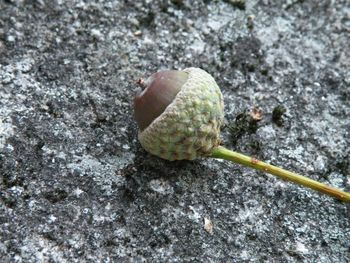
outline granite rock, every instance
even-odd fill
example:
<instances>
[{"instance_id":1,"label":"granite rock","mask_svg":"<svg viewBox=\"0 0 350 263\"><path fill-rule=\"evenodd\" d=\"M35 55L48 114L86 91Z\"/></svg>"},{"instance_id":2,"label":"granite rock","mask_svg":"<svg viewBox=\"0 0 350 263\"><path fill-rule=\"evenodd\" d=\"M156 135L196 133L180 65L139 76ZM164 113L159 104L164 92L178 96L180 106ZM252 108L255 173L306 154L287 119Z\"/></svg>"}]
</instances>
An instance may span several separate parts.
<instances>
[{"instance_id":1,"label":"granite rock","mask_svg":"<svg viewBox=\"0 0 350 263\"><path fill-rule=\"evenodd\" d=\"M350 6L347 0L303 1L238 1L194 1L184 0L128 1L0 0L0 262L330 262L350 262L350 206L312 191L238 165L211 159L169 162L150 155L143 150L137 140L137 128L132 116L132 99L138 88L134 81L161 69L183 69L189 67L200 67L213 75L224 94L226 120L221 135L226 146L346 190L350 192L350 46ZM247 117L254 107L263 112L263 119L252 126ZM286 109L277 122L271 116L277 106Z\"/></svg>"}]
</instances>

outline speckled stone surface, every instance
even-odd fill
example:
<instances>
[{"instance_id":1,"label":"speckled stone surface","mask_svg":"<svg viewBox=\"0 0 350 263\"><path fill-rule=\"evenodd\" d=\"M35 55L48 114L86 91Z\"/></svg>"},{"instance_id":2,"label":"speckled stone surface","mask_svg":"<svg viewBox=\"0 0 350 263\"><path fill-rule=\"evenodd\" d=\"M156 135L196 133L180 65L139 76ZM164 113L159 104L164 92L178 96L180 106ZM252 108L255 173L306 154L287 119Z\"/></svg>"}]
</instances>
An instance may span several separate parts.
<instances>
[{"instance_id":1,"label":"speckled stone surface","mask_svg":"<svg viewBox=\"0 0 350 263\"><path fill-rule=\"evenodd\" d=\"M222 90L225 106L225 123L222 129L222 141L228 147L350 192L350 59L350 1L268 1L212 1L128 1L0 0L0 262L311 262L350 262L350 206L330 198L253 170L223 161L209 159L169 162L153 156L143 150L137 138L138 131L132 116L132 102L138 88L134 81L162 69L202 68L212 75Z\"/></svg>"}]
</instances>

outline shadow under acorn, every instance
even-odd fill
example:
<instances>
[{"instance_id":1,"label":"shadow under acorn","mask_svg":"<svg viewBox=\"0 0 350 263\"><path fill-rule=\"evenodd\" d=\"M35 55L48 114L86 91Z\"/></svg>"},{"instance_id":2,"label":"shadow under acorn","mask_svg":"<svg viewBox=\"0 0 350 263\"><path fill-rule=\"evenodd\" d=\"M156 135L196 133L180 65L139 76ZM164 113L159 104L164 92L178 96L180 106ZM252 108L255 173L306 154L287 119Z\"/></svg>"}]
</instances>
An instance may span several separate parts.
<instances>
[{"instance_id":1,"label":"shadow under acorn","mask_svg":"<svg viewBox=\"0 0 350 263\"><path fill-rule=\"evenodd\" d=\"M185 160L179 161L169 161L161 159L148 153L138 144L136 147L134 162L123 168L119 173L125 177L125 185L123 190L123 197L126 202L138 202L144 206L154 209L160 209L167 204L177 202L181 202L183 195L189 195L193 192L201 191L200 188L209 183L210 175L213 173L210 168L203 164L201 159L190 161ZM153 181L160 184L164 183L165 187L171 190L158 191L152 187Z\"/></svg>"}]
</instances>

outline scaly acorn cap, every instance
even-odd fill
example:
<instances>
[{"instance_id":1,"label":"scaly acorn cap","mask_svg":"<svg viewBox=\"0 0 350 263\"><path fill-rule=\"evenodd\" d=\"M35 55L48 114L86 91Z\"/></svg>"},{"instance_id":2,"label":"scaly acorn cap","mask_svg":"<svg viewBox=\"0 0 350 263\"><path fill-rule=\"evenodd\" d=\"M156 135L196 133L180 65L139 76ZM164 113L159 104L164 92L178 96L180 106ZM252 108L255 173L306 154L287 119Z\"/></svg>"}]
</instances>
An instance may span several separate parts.
<instances>
[{"instance_id":1,"label":"scaly acorn cap","mask_svg":"<svg viewBox=\"0 0 350 263\"><path fill-rule=\"evenodd\" d=\"M174 78L173 72L167 75L160 72L154 74L149 79L145 81L146 86L152 85L153 80L161 83L160 78L166 76L173 80L170 80L177 85L168 97L172 97L170 104L166 106L160 106L158 110L162 107L160 115L151 113L143 117L143 111L148 111L146 106L139 107L142 96L148 94L147 89L135 98L135 117L140 128L138 137L141 144L145 150L157 156L171 161L184 159L188 160L192 160L202 156L206 156L211 154L213 148L220 144L220 128L223 122L224 114L224 107L222 94L218 86L212 76L203 70L198 68L188 68L182 71L178 71L180 76ZM157 86L156 93L161 93L162 89ZM169 88L163 88L167 93ZM163 95L159 94L154 97L160 97ZM150 120L149 116L155 118ZM148 98L144 100L152 100Z\"/></svg>"}]
</instances>

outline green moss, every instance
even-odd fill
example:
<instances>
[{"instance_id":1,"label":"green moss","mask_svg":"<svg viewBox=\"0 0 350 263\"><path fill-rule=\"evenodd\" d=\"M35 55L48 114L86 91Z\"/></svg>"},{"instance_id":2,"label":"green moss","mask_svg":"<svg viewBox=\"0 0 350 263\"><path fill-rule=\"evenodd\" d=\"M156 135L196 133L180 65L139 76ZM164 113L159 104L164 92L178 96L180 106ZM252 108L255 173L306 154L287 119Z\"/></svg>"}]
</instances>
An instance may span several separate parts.
<instances>
[{"instance_id":1,"label":"green moss","mask_svg":"<svg viewBox=\"0 0 350 263\"><path fill-rule=\"evenodd\" d=\"M229 127L230 132L233 143L236 144L237 142L243 135L255 133L258 128L258 124L257 123L258 121L253 119L248 112L244 112L237 115L234 123L230 124Z\"/></svg>"},{"instance_id":2,"label":"green moss","mask_svg":"<svg viewBox=\"0 0 350 263\"><path fill-rule=\"evenodd\" d=\"M282 105L278 105L273 109L272 116L272 121L278 125L279 126L283 126L284 121L282 117L284 116L282 115L286 112L286 108Z\"/></svg>"}]
</instances>

